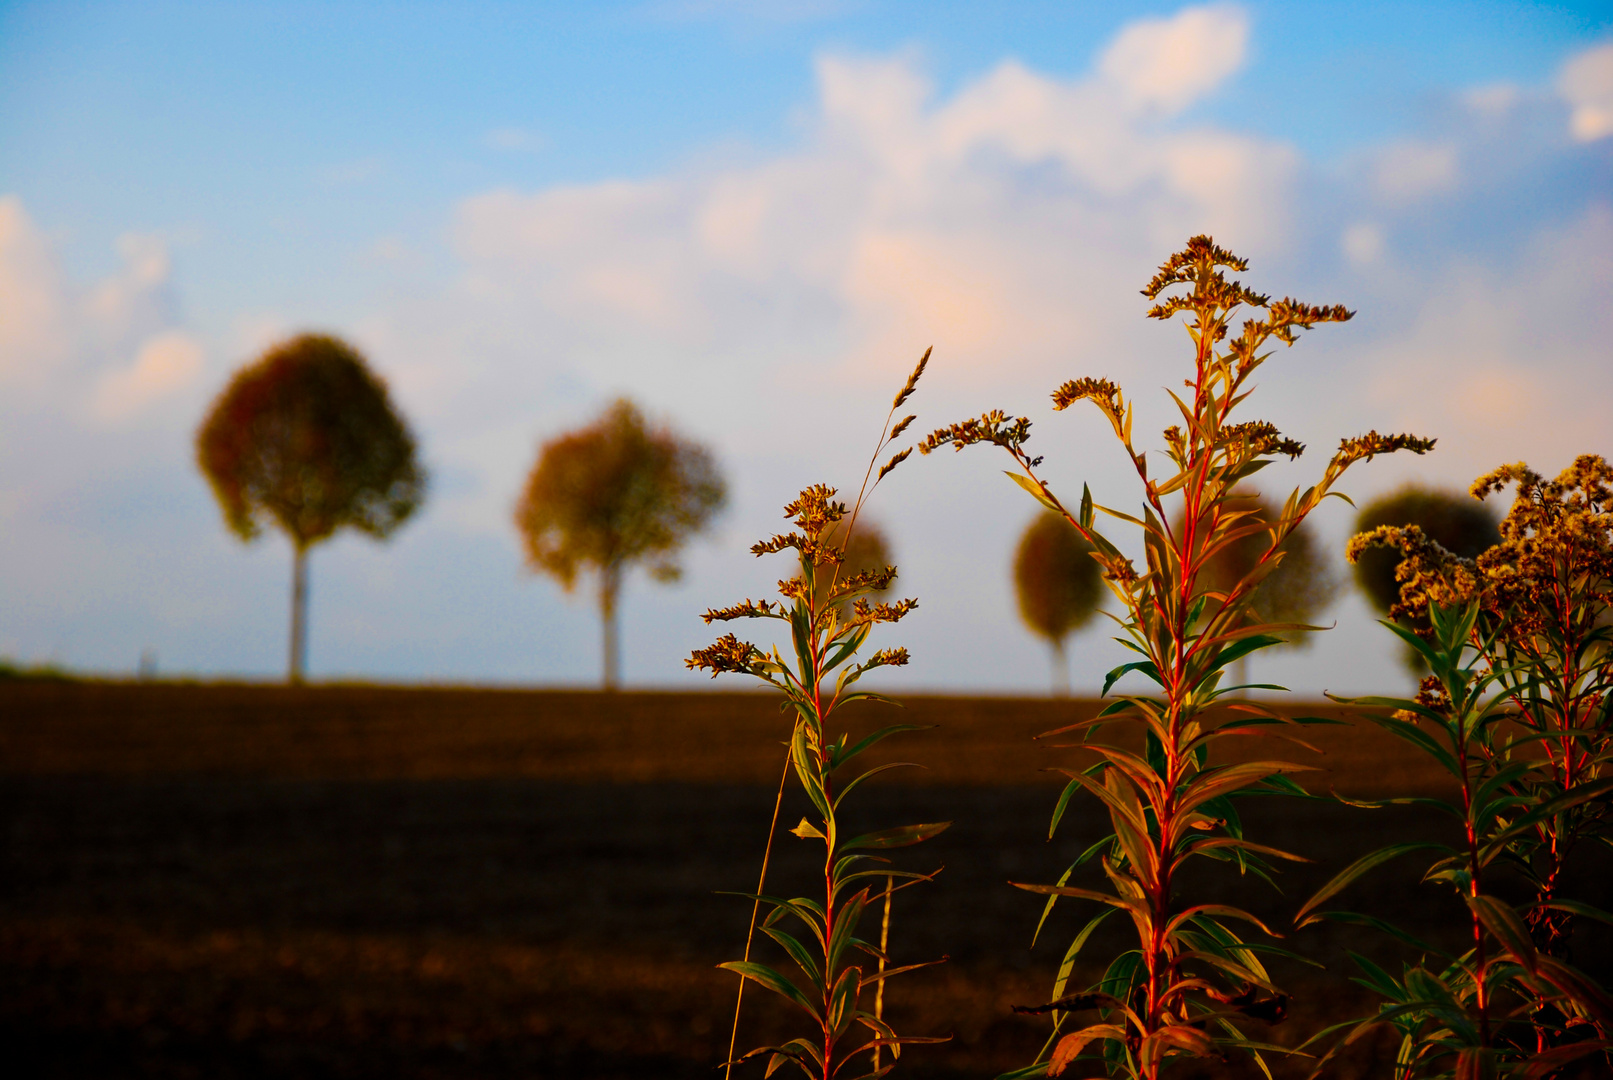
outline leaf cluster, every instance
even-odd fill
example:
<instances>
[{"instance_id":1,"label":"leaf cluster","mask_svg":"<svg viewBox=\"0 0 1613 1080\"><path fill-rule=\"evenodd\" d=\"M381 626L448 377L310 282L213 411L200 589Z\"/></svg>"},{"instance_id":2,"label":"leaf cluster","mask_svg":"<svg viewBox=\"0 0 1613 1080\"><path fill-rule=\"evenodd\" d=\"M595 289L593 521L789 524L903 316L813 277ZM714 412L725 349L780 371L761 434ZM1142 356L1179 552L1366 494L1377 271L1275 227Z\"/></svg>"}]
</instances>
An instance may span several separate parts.
<instances>
[{"instance_id":1,"label":"leaf cluster","mask_svg":"<svg viewBox=\"0 0 1613 1080\"><path fill-rule=\"evenodd\" d=\"M531 567L555 576L569 591L583 566L603 571L648 559L652 574L662 580L675 580L681 572L674 555L689 536L702 530L726 500L726 489L709 450L664 428L651 427L631 401L620 399L593 423L544 444L516 509L515 518Z\"/></svg>"},{"instance_id":2,"label":"leaf cluster","mask_svg":"<svg viewBox=\"0 0 1613 1080\"><path fill-rule=\"evenodd\" d=\"M196 460L216 495L229 528L245 541L257 537L264 516L274 523L303 550L346 526L383 540L414 513L425 496L426 475L417 461L415 441L391 402L385 385L353 347L329 335L303 334L273 346L260 359L238 371L210 409L196 436Z\"/></svg>"},{"instance_id":3,"label":"leaf cluster","mask_svg":"<svg viewBox=\"0 0 1613 1080\"><path fill-rule=\"evenodd\" d=\"M1395 1074L1404 1080L1442 1075L1543 1077L1578 1058L1613 1047L1613 998L1563 956L1559 941L1541 931L1556 916L1579 915L1613 922L1613 917L1544 889L1520 910L1491 893L1488 879L1501 864L1528 867L1542 831L1606 800L1613 783L1598 770L1567 788L1530 781L1542 768L1538 755L1522 756L1511 689L1517 673L1495 666L1497 636L1486 629L1478 599L1451 604L1433 602L1423 609L1430 627L1424 635L1388 621L1383 624L1418 652L1431 671L1415 699L1365 698L1355 702L1381 711L1365 714L1442 768L1459 794L1449 799L1417 799L1442 811L1457 825L1459 843L1401 843L1370 853L1345 868L1301 907L1296 925L1326 920L1375 926L1421 954L1396 977L1364 956L1355 955L1360 983L1383 997L1377 1014L1331 1028L1349 1033L1321 1061L1378 1028L1390 1027L1401 1036ZM1454 889L1468 908L1473 946L1459 955L1446 953L1375 917L1323 906L1382 863L1419 851L1431 857L1423 880Z\"/></svg>"}]
</instances>

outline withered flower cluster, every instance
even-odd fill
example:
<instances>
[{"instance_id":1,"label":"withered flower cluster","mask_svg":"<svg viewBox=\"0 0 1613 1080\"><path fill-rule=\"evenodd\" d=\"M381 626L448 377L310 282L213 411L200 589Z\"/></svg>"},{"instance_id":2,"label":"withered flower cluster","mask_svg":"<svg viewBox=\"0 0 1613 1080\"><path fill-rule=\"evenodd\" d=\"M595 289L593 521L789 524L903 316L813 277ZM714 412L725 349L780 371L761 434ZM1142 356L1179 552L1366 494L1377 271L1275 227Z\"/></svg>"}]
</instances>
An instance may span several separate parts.
<instances>
[{"instance_id":1,"label":"withered flower cluster","mask_svg":"<svg viewBox=\"0 0 1613 1080\"><path fill-rule=\"evenodd\" d=\"M1346 554L1353 563L1370 546L1400 549L1403 557L1396 571L1402 594L1389 613L1394 618L1424 616L1431 604L1455 607L1475 599L1504 636L1518 644L1551 629L1570 634L1586 634L1613 604L1613 468L1598 455L1583 455L1554 480L1548 481L1522 463L1503 466L1477 479L1470 492L1481 500L1515 483L1518 493L1500 528L1501 542L1473 559L1459 558L1426 536L1415 526L1384 526L1353 537Z\"/></svg>"}]
</instances>

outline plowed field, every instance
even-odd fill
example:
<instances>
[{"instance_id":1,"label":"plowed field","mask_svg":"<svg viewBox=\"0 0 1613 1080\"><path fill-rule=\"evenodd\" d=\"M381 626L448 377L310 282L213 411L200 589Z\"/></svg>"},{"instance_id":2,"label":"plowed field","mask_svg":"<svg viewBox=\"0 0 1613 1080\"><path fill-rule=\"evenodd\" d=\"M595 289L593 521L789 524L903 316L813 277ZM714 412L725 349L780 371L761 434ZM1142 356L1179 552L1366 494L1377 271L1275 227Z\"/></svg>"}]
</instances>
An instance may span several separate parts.
<instances>
[{"instance_id":1,"label":"plowed field","mask_svg":"<svg viewBox=\"0 0 1613 1080\"><path fill-rule=\"evenodd\" d=\"M709 1077L725 1051L735 978L713 966L742 949L749 903L714 893L753 889L780 770L786 724L769 698L744 694L577 693L405 688L0 682L0 1038L21 1075L67 1077ZM899 896L892 924L892 950L906 962L949 955L951 962L892 985L888 1009L900 1029L955 1038L903 1057L910 1076L987 1076L1030 1060L1046 1028L1009 1007L1044 1000L1078 911L1059 909L1035 950L1028 947L1041 905L1006 882L1052 880L1098 829L1085 807L1048 843L1047 820L1060 778L1044 770L1076 759L1031 736L1090 714L1092 702L913 697L901 719L938 727L890 741L890 756L927 765L867 786L858 814L873 823L953 819L955 827L907 859L914 866L946 865L936 882ZM1319 863L1285 873L1281 897L1252 879L1206 878L1201 888L1276 917L1351 858L1389 839L1438 834L1445 825L1414 809L1360 811L1329 801L1251 803L1246 822L1255 839L1312 855ZM1430 791L1438 781L1370 727L1321 728L1311 788L1365 796ZM1331 972L1283 971L1297 995L1292 1017L1265 1036L1287 1044L1368 1004L1348 987L1344 947L1396 956L1382 941L1321 927L1296 938L1299 949L1329 961ZM1456 941L1462 912L1405 868L1392 868L1350 900L1437 939ZM741 1048L768 1039L788 1018L761 994L749 994ZM807 845L782 834L771 891L806 885ZM1606 977L1609 940L1587 931L1576 959ZM1596 866L1577 894L1607 905L1609 876ZM1350 1071L1366 1068L1382 1048L1366 1045ZM1247 1063L1228 1062L1215 1075L1247 1075ZM1098 957L1118 945L1118 935L1089 946ZM891 722L871 706L856 723ZM786 798L784 826L803 809Z\"/></svg>"}]
</instances>

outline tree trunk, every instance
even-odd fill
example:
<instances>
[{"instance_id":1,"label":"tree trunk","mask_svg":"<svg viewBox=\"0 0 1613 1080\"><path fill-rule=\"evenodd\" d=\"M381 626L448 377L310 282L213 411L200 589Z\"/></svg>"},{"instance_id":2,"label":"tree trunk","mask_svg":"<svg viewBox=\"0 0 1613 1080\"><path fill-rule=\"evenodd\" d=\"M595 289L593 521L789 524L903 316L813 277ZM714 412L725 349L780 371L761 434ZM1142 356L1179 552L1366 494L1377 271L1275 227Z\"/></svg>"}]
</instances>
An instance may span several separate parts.
<instances>
[{"instance_id":1,"label":"tree trunk","mask_svg":"<svg viewBox=\"0 0 1613 1080\"><path fill-rule=\"evenodd\" d=\"M619 684L619 649L617 619L617 603L621 581L621 565L613 562L607 564L600 572L600 605L603 629L603 688L607 691L615 691Z\"/></svg>"},{"instance_id":2,"label":"tree trunk","mask_svg":"<svg viewBox=\"0 0 1613 1080\"><path fill-rule=\"evenodd\" d=\"M288 668L288 682L293 685L299 685L303 682L306 658L307 556L307 545L294 540L294 556L291 607L291 623Z\"/></svg>"},{"instance_id":3,"label":"tree trunk","mask_svg":"<svg viewBox=\"0 0 1613 1080\"><path fill-rule=\"evenodd\" d=\"M1067 698L1070 694L1070 682L1067 657L1063 638L1052 639L1051 645L1053 656L1053 697L1058 698Z\"/></svg>"}]
</instances>

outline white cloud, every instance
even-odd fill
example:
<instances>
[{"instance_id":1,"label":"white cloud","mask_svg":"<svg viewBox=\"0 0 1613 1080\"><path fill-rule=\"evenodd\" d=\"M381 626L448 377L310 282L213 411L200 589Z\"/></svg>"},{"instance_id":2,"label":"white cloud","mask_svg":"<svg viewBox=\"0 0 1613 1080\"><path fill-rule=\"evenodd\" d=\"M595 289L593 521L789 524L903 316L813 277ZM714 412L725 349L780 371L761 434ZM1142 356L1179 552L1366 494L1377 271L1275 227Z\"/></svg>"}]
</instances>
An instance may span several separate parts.
<instances>
[{"instance_id":1,"label":"white cloud","mask_svg":"<svg viewBox=\"0 0 1613 1080\"><path fill-rule=\"evenodd\" d=\"M545 141L541 135L527 129L518 127L501 127L490 130L483 139L490 149L508 152L534 152L544 147Z\"/></svg>"},{"instance_id":2,"label":"white cloud","mask_svg":"<svg viewBox=\"0 0 1613 1080\"><path fill-rule=\"evenodd\" d=\"M13 195L0 198L0 381L20 380L37 381L48 368L66 358L70 348L68 301L47 239L34 227L19 198Z\"/></svg>"},{"instance_id":3,"label":"white cloud","mask_svg":"<svg viewBox=\"0 0 1613 1080\"><path fill-rule=\"evenodd\" d=\"M1242 8L1230 4L1187 8L1168 18L1152 18L1130 23L1101 57L1100 70L1132 100L1167 113L1178 112L1214 88L1243 66L1248 36L1248 18Z\"/></svg>"},{"instance_id":4,"label":"white cloud","mask_svg":"<svg viewBox=\"0 0 1613 1080\"><path fill-rule=\"evenodd\" d=\"M1387 147L1378 155L1375 177L1377 192L1390 203L1403 204L1413 202L1431 195L1448 191L1455 186L1458 178L1458 160L1454 146L1403 140Z\"/></svg>"},{"instance_id":5,"label":"white cloud","mask_svg":"<svg viewBox=\"0 0 1613 1080\"><path fill-rule=\"evenodd\" d=\"M1558 90L1570 107L1570 132L1575 139L1585 143L1613 135L1613 42L1588 49L1571 58L1563 67L1558 80Z\"/></svg>"},{"instance_id":6,"label":"white cloud","mask_svg":"<svg viewBox=\"0 0 1613 1080\"><path fill-rule=\"evenodd\" d=\"M56 396L58 403L87 392L83 383L97 370L126 359L144 342L172 327L175 321L171 263L166 242L158 235L124 234L116 244L123 263L117 271L83 287L65 280L52 242L34 224L18 196L0 197L0 380Z\"/></svg>"},{"instance_id":7,"label":"white cloud","mask_svg":"<svg viewBox=\"0 0 1613 1080\"><path fill-rule=\"evenodd\" d=\"M1343 230L1340 241L1341 249L1349 261L1358 266L1367 267L1379 262L1384 256L1386 248L1386 237L1381 225L1371 222L1358 222Z\"/></svg>"},{"instance_id":8,"label":"white cloud","mask_svg":"<svg viewBox=\"0 0 1613 1080\"><path fill-rule=\"evenodd\" d=\"M119 420L141 411L155 402L195 385L203 370L204 356L201 346L193 337L183 331L171 330L151 338L141 346L132 364L106 373L97 383L91 402L91 414L102 420Z\"/></svg>"},{"instance_id":9,"label":"white cloud","mask_svg":"<svg viewBox=\"0 0 1613 1080\"><path fill-rule=\"evenodd\" d=\"M1441 438L1437 467L1462 483L1497 465L1529 457L1540 471L1553 474L1580 453L1613 454L1607 439L1607 406L1613 395L1613 231L1613 209L1601 203L1561 227L1541 231L1525 251L1507 265L1459 264L1428 287L1410 327L1379 347L1370 362L1375 371L1371 399L1378 410L1394 413L1399 426Z\"/></svg>"}]
</instances>

